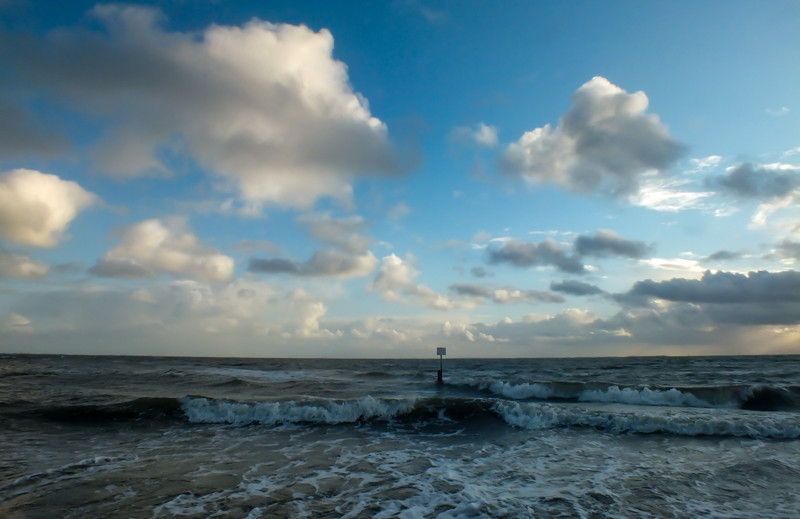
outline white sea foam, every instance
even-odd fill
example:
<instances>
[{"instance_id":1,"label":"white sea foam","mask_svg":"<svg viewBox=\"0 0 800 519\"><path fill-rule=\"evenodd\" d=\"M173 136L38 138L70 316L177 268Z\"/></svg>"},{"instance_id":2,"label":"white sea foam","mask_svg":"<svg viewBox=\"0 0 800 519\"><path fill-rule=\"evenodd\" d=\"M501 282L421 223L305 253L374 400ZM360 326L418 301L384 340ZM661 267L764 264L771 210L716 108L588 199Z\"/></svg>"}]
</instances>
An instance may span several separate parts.
<instances>
[{"instance_id":1,"label":"white sea foam","mask_svg":"<svg viewBox=\"0 0 800 519\"><path fill-rule=\"evenodd\" d=\"M531 383L513 384L501 381L493 381L487 385L489 390L496 394L515 399L523 399L530 398L547 399L556 396L551 386L537 383Z\"/></svg>"},{"instance_id":2,"label":"white sea foam","mask_svg":"<svg viewBox=\"0 0 800 519\"><path fill-rule=\"evenodd\" d=\"M348 423L370 419L389 419L413 409L416 399L379 399L369 396L357 400L341 401L318 399L301 402L292 401L284 402L260 402L252 403L217 400L199 397L186 397L181 400L182 408L191 422L198 423L224 423L237 425L254 424L270 425L306 423L331 424Z\"/></svg>"},{"instance_id":3,"label":"white sea foam","mask_svg":"<svg viewBox=\"0 0 800 519\"><path fill-rule=\"evenodd\" d=\"M771 413L767 415L756 412L745 414L739 411L717 409L710 411L700 409L668 410L663 409L646 412L641 410L631 411L618 408L601 408L591 409L575 405L561 406L528 402L517 402L503 401L495 404L494 409L510 425L526 429L544 429L575 426L595 428L615 433L664 433L688 436L725 436L782 439L800 438L800 426L794 413Z\"/></svg>"},{"instance_id":4,"label":"white sea foam","mask_svg":"<svg viewBox=\"0 0 800 519\"><path fill-rule=\"evenodd\" d=\"M684 407L737 407L734 403L730 402L717 406L703 400L690 393L686 393L674 388L666 390L651 389L646 387L639 389L627 387L610 386L605 390L582 390L576 399L583 402L606 402L633 405Z\"/></svg>"},{"instance_id":5,"label":"white sea foam","mask_svg":"<svg viewBox=\"0 0 800 519\"><path fill-rule=\"evenodd\" d=\"M553 398L574 399L581 402L593 402L616 403L631 405L664 406L670 407L733 408L738 407L737 403L732 400L718 404L712 404L696 396L690 392L684 392L675 388L661 389L621 387L613 385L603 389L585 389L571 393L558 389L558 383L549 384L543 383L523 383L515 384L503 381L494 380L479 382L478 387L489 390L495 394L508 398L520 400L532 398L544 400Z\"/></svg>"}]
</instances>

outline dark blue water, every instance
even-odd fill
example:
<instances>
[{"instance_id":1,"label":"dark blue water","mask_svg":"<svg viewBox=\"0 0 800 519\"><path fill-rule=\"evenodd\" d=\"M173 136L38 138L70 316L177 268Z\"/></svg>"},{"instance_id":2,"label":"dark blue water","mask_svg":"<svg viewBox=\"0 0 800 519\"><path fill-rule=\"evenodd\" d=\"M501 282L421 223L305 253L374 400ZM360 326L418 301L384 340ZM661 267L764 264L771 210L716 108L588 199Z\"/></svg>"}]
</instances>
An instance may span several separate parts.
<instances>
[{"instance_id":1,"label":"dark blue water","mask_svg":"<svg viewBox=\"0 0 800 519\"><path fill-rule=\"evenodd\" d=\"M199 517L677 517L800 517L800 498L796 493L800 470L800 356L747 357L445 360L445 384L435 384L439 360L215 359L1 355L0 361L0 517Z\"/></svg>"}]
</instances>

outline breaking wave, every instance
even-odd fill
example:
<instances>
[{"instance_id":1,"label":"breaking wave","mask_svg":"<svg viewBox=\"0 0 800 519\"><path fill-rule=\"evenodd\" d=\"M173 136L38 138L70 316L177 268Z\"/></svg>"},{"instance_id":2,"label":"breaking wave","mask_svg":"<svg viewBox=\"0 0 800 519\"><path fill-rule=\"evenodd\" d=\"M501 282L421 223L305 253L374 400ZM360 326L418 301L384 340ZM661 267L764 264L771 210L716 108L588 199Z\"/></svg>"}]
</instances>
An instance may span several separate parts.
<instances>
[{"instance_id":1,"label":"breaking wave","mask_svg":"<svg viewBox=\"0 0 800 519\"><path fill-rule=\"evenodd\" d=\"M741 409L761 411L800 411L800 387L741 386L693 387L685 388L640 386L636 387L597 383L563 382L510 383L504 381L489 380L477 382L469 382L464 384L508 399L577 402L613 403L631 405L732 409Z\"/></svg>"},{"instance_id":2,"label":"breaking wave","mask_svg":"<svg viewBox=\"0 0 800 519\"><path fill-rule=\"evenodd\" d=\"M220 423L238 425L258 424L263 425L299 424L307 423L314 424L336 424L375 420L387 420L409 412L414 409L415 400L411 399L399 400L380 399L368 396L357 400L339 401L318 399L305 402L264 402L250 403L199 397L187 397L180 399L182 408L191 423Z\"/></svg>"},{"instance_id":3,"label":"breaking wave","mask_svg":"<svg viewBox=\"0 0 800 519\"><path fill-rule=\"evenodd\" d=\"M38 409L21 409L22 404L5 409L4 415L80 425L115 425L156 426L160 423L214 424L238 427L251 426L317 426L321 425L374 424L411 432L424 426L451 433L475 427L501 431L504 425L525 430L539 430L565 428L590 428L614 434L670 434L684 436L723 436L780 439L800 439L800 423L797 412L749 412L734 408L706 408L689 405L675 407L674 402L694 402L679 391L663 396L663 404L651 404L652 408L627 406L629 402L641 403L643 398L655 399L660 398L644 392L642 397L620 390L607 392L593 401L575 402L544 402L494 397L463 397L443 396L412 398L383 398L368 396L362 398L339 400L319 398L287 401L244 401L197 396L177 398L140 398L124 402L101 405L57 406ZM784 394L761 390L750 393L744 403L761 403L762 407L785 398ZM511 390L518 395L523 391L517 386Z\"/></svg>"},{"instance_id":4,"label":"breaking wave","mask_svg":"<svg viewBox=\"0 0 800 519\"><path fill-rule=\"evenodd\" d=\"M793 413L753 414L743 416L733 410L673 409L656 409L651 412L635 411L618 407L587 408L577 404L560 405L493 399L452 398L384 399L369 397L347 401L318 400L305 402L273 402L251 403L217 400L201 397L188 397L180 400L189 421L195 423L250 425L325 424L330 425L362 422L449 423L459 427L466 427L481 422L502 420L505 424L518 428L532 430L578 427L592 428L616 434L648 434L659 433L686 436L725 436L782 439L800 438L800 424Z\"/></svg>"},{"instance_id":5,"label":"breaking wave","mask_svg":"<svg viewBox=\"0 0 800 519\"><path fill-rule=\"evenodd\" d=\"M744 415L718 410L712 412L697 410L659 410L651 413L627 410L587 409L576 406L558 406L528 402L500 401L494 407L508 424L521 428L535 430L572 427L587 427L618 434L651 434L658 433L685 436L723 436L780 439L800 439L800 425L794 413L776 413L772 415L756 414Z\"/></svg>"}]
</instances>

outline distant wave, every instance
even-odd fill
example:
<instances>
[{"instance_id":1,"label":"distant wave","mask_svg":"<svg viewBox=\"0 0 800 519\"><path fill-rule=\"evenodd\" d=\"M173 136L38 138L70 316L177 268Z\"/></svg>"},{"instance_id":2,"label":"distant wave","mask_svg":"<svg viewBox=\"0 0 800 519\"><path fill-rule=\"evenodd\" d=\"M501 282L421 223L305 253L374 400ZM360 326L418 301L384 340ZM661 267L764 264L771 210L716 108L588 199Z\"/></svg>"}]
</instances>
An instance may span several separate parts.
<instances>
[{"instance_id":1,"label":"distant wave","mask_svg":"<svg viewBox=\"0 0 800 519\"><path fill-rule=\"evenodd\" d=\"M666 407L733 408L762 411L793 411L800 410L800 386L774 387L761 385L745 386L692 387L686 388L641 386L631 387L598 383L560 382L512 383L495 380L471 381L462 384L515 400L528 400L610 403Z\"/></svg>"},{"instance_id":2,"label":"distant wave","mask_svg":"<svg viewBox=\"0 0 800 519\"><path fill-rule=\"evenodd\" d=\"M393 376L392 374L384 371L368 371L366 372L357 372L353 375L356 377L362 378L387 378Z\"/></svg>"},{"instance_id":3,"label":"distant wave","mask_svg":"<svg viewBox=\"0 0 800 519\"><path fill-rule=\"evenodd\" d=\"M796 412L780 412L753 413L733 408L654 407L650 409L634 408L623 405L606 405L602 402L542 402L494 397L477 398L442 396L422 398L381 398L369 396L355 399L339 400L317 398L296 401L253 402L197 396L187 396L180 398L140 398L125 402L100 405L54 406L38 409L21 409L22 403L4 411L3 415L94 426L105 424L154 426L161 422L183 422L189 424L244 426L299 426L371 424L402 428L409 432L418 427L431 427L450 432L466 428L505 425L527 430L540 430L564 428L591 428L615 434L670 434L686 436L726 436L774 439L800 439L800 421ZM754 391L748 402L764 397L764 392Z\"/></svg>"}]
</instances>

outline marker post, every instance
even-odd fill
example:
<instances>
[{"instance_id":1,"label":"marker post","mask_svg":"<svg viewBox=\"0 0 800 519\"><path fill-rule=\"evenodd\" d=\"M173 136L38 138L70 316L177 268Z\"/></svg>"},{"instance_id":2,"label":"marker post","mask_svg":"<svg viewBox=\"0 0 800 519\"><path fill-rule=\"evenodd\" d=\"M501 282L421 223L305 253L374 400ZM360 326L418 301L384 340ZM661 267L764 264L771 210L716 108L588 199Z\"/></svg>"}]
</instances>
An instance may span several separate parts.
<instances>
[{"instance_id":1,"label":"marker post","mask_svg":"<svg viewBox=\"0 0 800 519\"><path fill-rule=\"evenodd\" d=\"M440 368L438 371L437 384L443 384L443 356L446 355L446 347L437 347L436 354L440 356Z\"/></svg>"}]
</instances>

